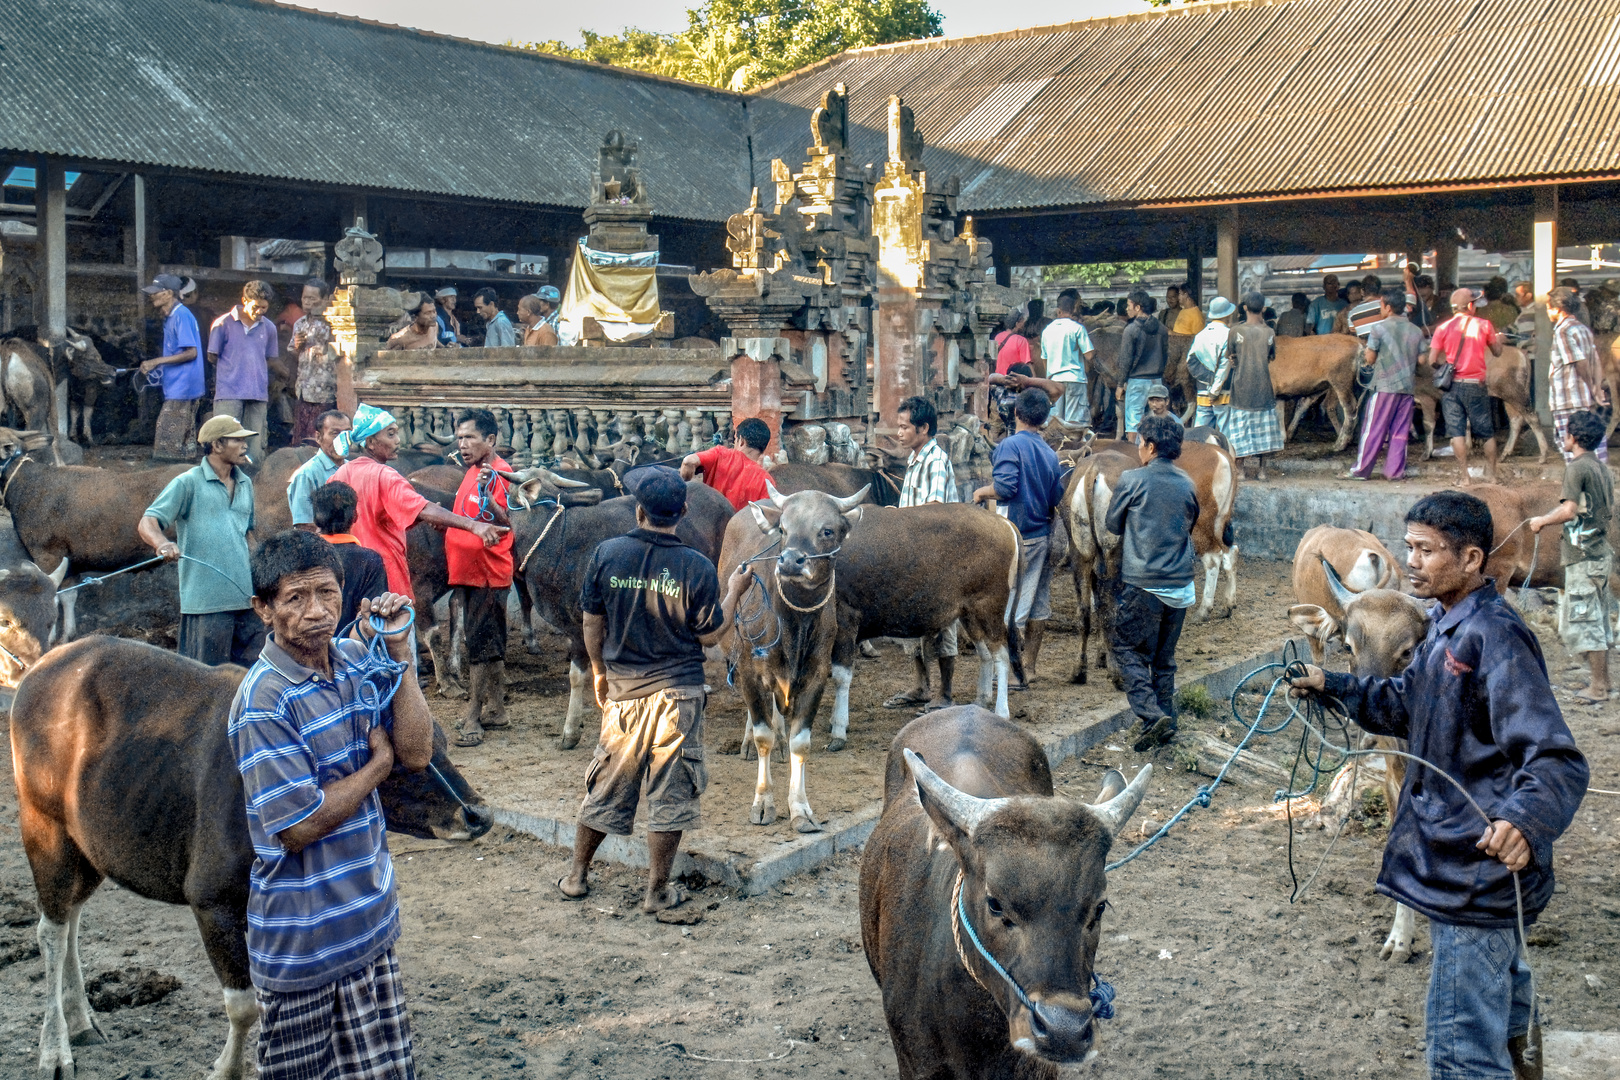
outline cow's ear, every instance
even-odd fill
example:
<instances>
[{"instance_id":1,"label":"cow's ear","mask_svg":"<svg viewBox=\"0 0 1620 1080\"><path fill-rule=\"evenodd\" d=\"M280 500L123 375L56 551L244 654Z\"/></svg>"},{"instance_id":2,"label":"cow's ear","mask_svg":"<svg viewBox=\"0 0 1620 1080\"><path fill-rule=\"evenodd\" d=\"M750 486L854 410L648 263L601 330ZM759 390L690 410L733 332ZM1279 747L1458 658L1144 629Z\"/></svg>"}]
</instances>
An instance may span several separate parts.
<instances>
[{"instance_id":1,"label":"cow's ear","mask_svg":"<svg viewBox=\"0 0 1620 1080\"><path fill-rule=\"evenodd\" d=\"M762 532L772 532L778 527L782 511L765 500L749 503L756 524Z\"/></svg>"},{"instance_id":2,"label":"cow's ear","mask_svg":"<svg viewBox=\"0 0 1620 1080\"><path fill-rule=\"evenodd\" d=\"M847 524L847 528L852 529L859 523L862 518L864 510L864 506L857 506L849 510L843 512L843 516Z\"/></svg>"},{"instance_id":3,"label":"cow's ear","mask_svg":"<svg viewBox=\"0 0 1620 1080\"><path fill-rule=\"evenodd\" d=\"M1325 647L1335 636L1342 634L1342 624L1321 606L1310 604L1301 604L1290 607L1288 614L1290 622L1308 637L1321 643Z\"/></svg>"},{"instance_id":4,"label":"cow's ear","mask_svg":"<svg viewBox=\"0 0 1620 1080\"><path fill-rule=\"evenodd\" d=\"M517 502L522 509L527 510L544 495L544 480L537 476L529 479L511 489L513 500Z\"/></svg>"}]
</instances>

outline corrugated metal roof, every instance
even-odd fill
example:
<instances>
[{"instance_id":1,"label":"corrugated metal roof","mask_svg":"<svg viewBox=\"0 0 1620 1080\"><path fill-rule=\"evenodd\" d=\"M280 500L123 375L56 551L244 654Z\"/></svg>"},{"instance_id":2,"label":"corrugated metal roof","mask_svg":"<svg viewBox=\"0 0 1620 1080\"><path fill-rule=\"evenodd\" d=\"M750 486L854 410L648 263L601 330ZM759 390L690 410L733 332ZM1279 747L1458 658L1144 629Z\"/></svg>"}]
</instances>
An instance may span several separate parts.
<instances>
[{"instance_id":1,"label":"corrugated metal roof","mask_svg":"<svg viewBox=\"0 0 1620 1080\"><path fill-rule=\"evenodd\" d=\"M748 203L749 193L748 117L743 97L693 84L251 0L8 0L0 24L0 148L61 156L534 204L582 208L603 134L616 127L640 143L640 171L660 216L719 221Z\"/></svg>"},{"instance_id":2,"label":"corrugated metal roof","mask_svg":"<svg viewBox=\"0 0 1620 1080\"><path fill-rule=\"evenodd\" d=\"M906 97L928 146L923 159L930 172L961 174L963 210L984 211L1095 204L1145 204L1606 175L1620 172L1620 0L1258 0L1206 5L971 38L945 38L853 50L759 88L753 102L756 175L765 176L773 156L795 164L803 158L804 122L797 109L761 109L762 99L807 109L835 82L850 86L851 148L861 162L883 159L888 95Z\"/></svg>"}]
</instances>

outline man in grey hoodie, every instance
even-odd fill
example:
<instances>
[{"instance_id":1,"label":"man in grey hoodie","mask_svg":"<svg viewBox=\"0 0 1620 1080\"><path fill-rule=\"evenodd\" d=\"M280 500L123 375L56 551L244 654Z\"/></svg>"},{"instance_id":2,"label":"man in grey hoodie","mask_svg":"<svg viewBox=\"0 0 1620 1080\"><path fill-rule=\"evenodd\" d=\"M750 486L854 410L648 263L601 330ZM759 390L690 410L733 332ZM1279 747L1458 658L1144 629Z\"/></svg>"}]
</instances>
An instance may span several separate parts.
<instances>
[{"instance_id":1,"label":"man in grey hoodie","mask_svg":"<svg viewBox=\"0 0 1620 1080\"><path fill-rule=\"evenodd\" d=\"M1137 429L1146 409L1148 388L1162 380L1166 361L1167 332L1154 316L1155 302L1145 291L1135 290L1127 298L1127 314L1130 320L1122 334L1119 350L1123 379L1115 395L1124 402L1126 438L1137 443Z\"/></svg>"},{"instance_id":2,"label":"man in grey hoodie","mask_svg":"<svg viewBox=\"0 0 1620 1080\"><path fill-rule=\"evenodd\" d=\"M1200 512L1192 479L1174 464L1182 451L1183 429L1174 416L1149 416L1141 420L1139 455L1144 467L1123 472L1105 518L1108 529L1122 537L1120 580L1106 584L1100 592L1105 604L1112 604L1110 658L1123 679L1130 708L1142 721L1142 734L1133 747L1140 753L1169 742L1177 732L1174 698L1175 653L1187 609L1195 602L1195 555L1190 534Z\"/></svg>"}]
</instances>

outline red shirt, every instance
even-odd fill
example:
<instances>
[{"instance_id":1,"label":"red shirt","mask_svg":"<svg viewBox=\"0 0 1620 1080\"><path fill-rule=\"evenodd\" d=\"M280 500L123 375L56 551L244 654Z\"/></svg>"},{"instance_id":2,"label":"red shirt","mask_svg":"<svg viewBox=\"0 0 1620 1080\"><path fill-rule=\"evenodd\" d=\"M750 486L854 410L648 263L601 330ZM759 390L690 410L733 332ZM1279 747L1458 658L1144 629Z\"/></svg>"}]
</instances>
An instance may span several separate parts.
<instances>
[{"instance_id":1,"label":"red shirt","mask_svg":"<svg viewBox=\"0 0 1620 1080\"><path fill-rule=\"evenodd\" d=\"M1003 331L996 336L995 341L999 349L996 360L996 373L1005 375L1014 363L1032 363L1029 341L1021 334L1010 331Z\"/></svg>"},{"instance_id":2,"label":"red shirt","mask_svg":"<svg viewBox=\"0 0 1620 1080\"><path fill-rule=\"evenodd\" d=\"M1487 373L1485 350L1498 339L1493 325L1488 320L1476 316L1456 315L1437 328L1431 340L1431 347L1436 348L1454 365L1456 378L1483 381Z\"/></svg>"},{"instance_id":3,"label":"red shirt","mask_svg":"<svg viewBox=\"0 0 1620 1080\"><path fill-rule=\"evenodd\" d=\"M717 446L698 454L705 483L727 497L737 512L750 502L768 497L767 484L770 474L741 451L723 446Z\"/></svg>"},{"instance_id":4,"label":"red shirt","mask_svg":"<svg viewBox=\"0 0 1620 1080\"><path fill-rule=\"evenodd\" d=\"M445 531L445 543L450 585L495 588L511 586L513 578L513 532L507 532L496 545L488 547L474 534L458 528ZM456 493L453 512L481 521L478 488L479 468L469 468ZM508 507L509 483L495 475L490 492L491 501L504 509ZM512 467L497 455L489 462L494 469L510 472Z\"/></svg>"},{"instance_id":5,"label":"red shirt","mask_svg":"<svg viewBox=\"0 0 1620 1080\"><path fill-rule=\"evenodd\" d=\"M415 521L428 500L418 493L398 471L368 456L347 461L334 473L330 480L348 483L357 493L357 518L351 530L363 546L375 551L382 557L386 571L389 591L406 596L414 596L406 555L405 532Z\"/></svg>"}]
</instances>

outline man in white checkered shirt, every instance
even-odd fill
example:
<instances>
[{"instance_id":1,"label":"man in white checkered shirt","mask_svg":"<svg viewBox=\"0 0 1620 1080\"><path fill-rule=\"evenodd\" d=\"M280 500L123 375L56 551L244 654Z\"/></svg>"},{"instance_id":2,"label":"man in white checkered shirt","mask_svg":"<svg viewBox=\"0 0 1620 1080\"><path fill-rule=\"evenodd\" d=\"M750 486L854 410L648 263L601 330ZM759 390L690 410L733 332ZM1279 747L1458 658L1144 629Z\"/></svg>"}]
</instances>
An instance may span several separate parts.
<instances>
[{"instance_id":1,"label":"man in white checkered shirt","mask_svg":"<svg viewBox=\"0 0 1620 1080\"><path fill-rule=\"evenodd\" d=\"M1549 293L1547 309L1553 325L1549 374L1549 406L1553 416L1557 443L1561 449L1565 446L1569 420L1576 412L1607 404L1607 395L1601 382L1601 365L1592 331L1576 317L1580 304L1576 290L1560 286ZM1607 440L1599 443L1594 452L1599 460L1607 465ZM1572 459L1571 452L1563 450L1566 462Z\"/></svg>"},{"instance_id":2,"label":"man in white checkered shirt","mask_svg":"<svg viewBox=\"0 0 1620 1080\"><path fill-rule=\"evenodd\" d=\"M934 406L926 398L914 396L903 400L898 409L897 442L910 452L899 503L902 508L935 503L959 503L953 467L948 454L936 440L938 417ZM917 678L913 688L896 694L883 704L885 708L899 708L922 704L924 712L951 705L955 658L957 654L957 624L932 636L907 643L906 650L913 660ZM940 672L940 694L931 697L928 662L937 659Z\"/></svg>"}]
</instances>

